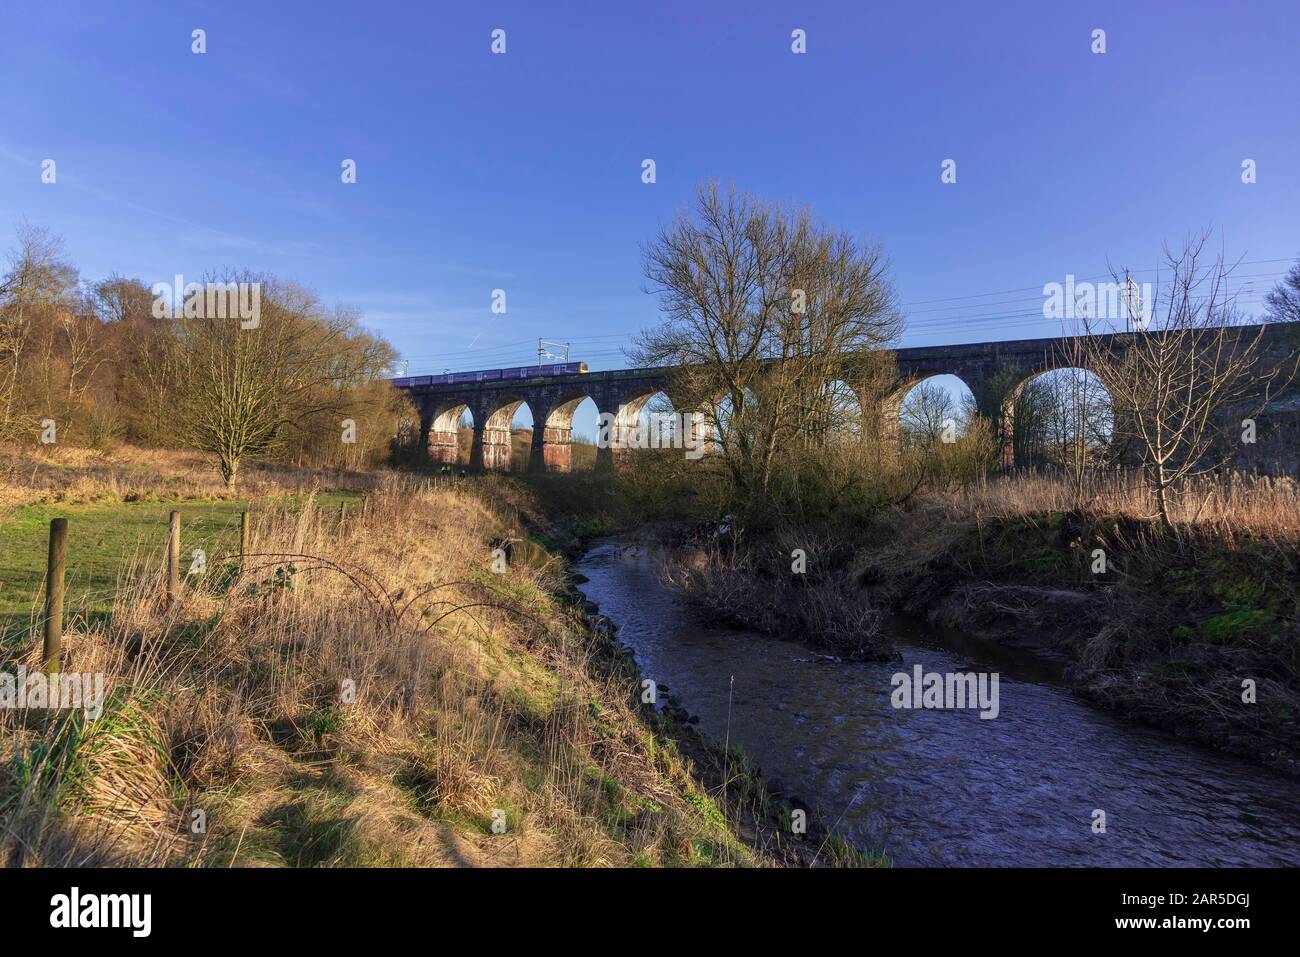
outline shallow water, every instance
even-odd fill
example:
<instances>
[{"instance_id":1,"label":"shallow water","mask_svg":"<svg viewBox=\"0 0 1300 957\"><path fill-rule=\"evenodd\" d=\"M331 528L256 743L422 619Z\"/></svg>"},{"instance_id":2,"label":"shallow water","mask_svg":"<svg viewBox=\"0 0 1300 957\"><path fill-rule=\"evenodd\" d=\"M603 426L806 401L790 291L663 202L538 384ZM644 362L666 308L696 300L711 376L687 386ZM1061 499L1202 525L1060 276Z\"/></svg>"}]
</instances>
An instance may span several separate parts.
<instances>
[{"instance_id":1,"label":"shallow water","mask_svg":"<svg viewBox=\"0 0 1300 957\"><path fill-rule=\"evenodd\" d=\"M898 643L902 659L881 664L826 661L808 647L740 631L705 628L693 622L683 601L661 582L658 552L640 546L608 542L593 548L576 567L590 580L579 587L619 627L618 638L633 651L643 675L669 688L711 737L741 745L769 779L779 780L786 794L817 807L841 835L862 846L883 850L897 865L1259 866L1300 864L1300 786L1293 780L1157 730L1134 725L1088 707L1059 684L1059 668L1025 652L969 639L910 632ZM927 672L999 672L999 716L985 721L977 710L895 709L890 704L891 677L920 663ZM1093 833L1093 813L1105 811L1106 833Z\"/></svg>"}]
</instances>

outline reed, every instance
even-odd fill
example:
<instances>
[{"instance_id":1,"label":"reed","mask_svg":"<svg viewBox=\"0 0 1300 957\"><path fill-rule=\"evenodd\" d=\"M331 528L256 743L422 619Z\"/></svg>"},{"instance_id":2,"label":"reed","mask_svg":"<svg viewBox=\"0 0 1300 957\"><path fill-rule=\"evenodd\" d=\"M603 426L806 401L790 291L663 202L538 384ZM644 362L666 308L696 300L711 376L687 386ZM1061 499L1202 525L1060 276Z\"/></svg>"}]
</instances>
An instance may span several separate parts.
<instances>
[{"instance_id":1,"label":"reed","mask_svg":"<svg viewBox=\"0 0 1300 957\"><path fill-rule=\"evenodd\" d=\"M393 476L376 483L366 510L340 525L333 508L254 508L249 554L212 557L205 577L188 582L168 608L163 577L153 564L124 565L111 614L89 621L74 614L65 641L64 673L103 673L108 705L95 722L76 711L0 709L0 861L12 866L102 864L142 866L749 864L766 859L739 840L672 746L657 741L637 714L635 680L591 666L595 640L576 610L553 597L560 585L554 565L519 562L494 575L490 543L516 533L505 483L437 489ZM39 668L40 651L33 642L9 641L0 650L0 671Z\"/></svg>"}]
</instances>

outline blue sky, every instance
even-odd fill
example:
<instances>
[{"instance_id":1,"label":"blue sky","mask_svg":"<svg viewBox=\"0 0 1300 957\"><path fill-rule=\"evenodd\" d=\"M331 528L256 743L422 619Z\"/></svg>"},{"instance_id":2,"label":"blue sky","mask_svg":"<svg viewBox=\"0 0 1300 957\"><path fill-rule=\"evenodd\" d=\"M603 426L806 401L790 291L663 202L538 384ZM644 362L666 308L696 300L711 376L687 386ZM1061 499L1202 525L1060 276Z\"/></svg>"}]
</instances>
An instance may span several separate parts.
<instances>
[{"instance_id":1,"label":"blue sky","mask_svg":"<svg viewBox=\"0 0 1300 957\"><path fill-rule=\"evenodd\" d=\"M625 336L656 320L655 300L643 291L639 248L708 177L777 199L810 204L819 219L885 245L910 322L905 345L1056 334L1060 326L1037 316L1043 283L1104 273L1108 263L1153 268L1163 242L1212 226L1228 254L1252 262L1239 272L1261 294L1300 252L1300 73L1294 3L1148 3L494 3L195 2L15 4L0 35L0 229L23 218L58 231L87 279L117 272L152 282L226 266L270 271L316 288L326 302L352 304L421 371L522 364L535 358L535 338L575 340L574 356L597 368L620 367ZM490 313L492 289L506 289L508 313ZM56 159L58 183L41 184L40 162ZM940 163L956 159L958 183L940 183ZM344 158L357 161L357 184L339 182ZM791 53L792 29L807 31L807 54ZM506 30L507 53L490 53L492 29ZM1107 53L1090 52L1092 29L1106 30ZM642 159L656 160L657 183L641 183ZM1244 158L1257 161L1258 182L1240 182ZM191 53L193 29L206 30L207 53Z\"/></svg>"}]
</instances>

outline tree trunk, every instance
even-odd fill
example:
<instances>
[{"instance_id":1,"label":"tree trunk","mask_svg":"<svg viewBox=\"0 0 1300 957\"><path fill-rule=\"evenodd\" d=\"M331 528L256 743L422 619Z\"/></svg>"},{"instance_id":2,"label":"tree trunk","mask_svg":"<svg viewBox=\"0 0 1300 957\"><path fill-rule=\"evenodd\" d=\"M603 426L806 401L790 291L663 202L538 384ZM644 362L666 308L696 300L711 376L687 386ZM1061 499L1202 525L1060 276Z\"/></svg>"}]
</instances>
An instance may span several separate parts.
<instances>
[{"instance_id":1,"label":"tree trunk","mask_svg":"<svg viewBox=\"0 0 1300 957\"><path fill-rule=\"evenodd\" d=\"M1170 514L1168 496L1168 485L1163 464L1158 464L1156 468L1156 496L1159 516L1163 527L1167 530L1172 530L1173 526Z\"/></svg>"}]
</instances>

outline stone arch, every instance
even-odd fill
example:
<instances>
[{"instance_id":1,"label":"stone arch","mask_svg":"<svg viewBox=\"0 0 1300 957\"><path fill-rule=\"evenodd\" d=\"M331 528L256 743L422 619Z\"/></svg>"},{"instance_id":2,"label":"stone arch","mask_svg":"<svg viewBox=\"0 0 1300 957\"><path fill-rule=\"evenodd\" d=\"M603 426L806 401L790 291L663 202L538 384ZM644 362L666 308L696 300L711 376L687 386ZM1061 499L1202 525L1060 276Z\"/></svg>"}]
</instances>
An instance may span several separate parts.
<instances>
[{"instance_id":1,"label":"stone arch","mask_svg":"<svg viewBox=\"0 0 1300 957\"><path fill-rule=\"evenodd\" d=\"M703 404L700 409L704 416L705 423L706 443L709 451L725 452L728 442L732 440L735 426L733 405L730 396L723 394ZM752 389L747 387L743 390L751 413L751 424L760 414L758 407L758 397Z\"/></svg>"},{"instance_id":2,"label":"stone arch","mask_svg":"<svg viewBox=\"0 0 1300 957\"><path fill-rule=\"evenodd\" d=\"M1023 373L1003 401L1002 418L1004 434L1003 464L1020 467L1062 464L1064 458L1082 455L1092 464L1101 456L1119 452L1114 409L1110 395L1098 377L1084 366L1064 361L1044 364Z\"/></svg>"},{"instance_id":3,"label":"stone arch","mask_svg":"<svg viewBox=\"0 0 1300 957\"><path fill-rule=\"evenodd\" d=\"M653 439L657 439L663 428L672 428L668 424L655 421L656 417L667 414L677 414L677 405L665 390L660 389L631 404L636 407L635 423L642 432Z\"/></svg>"},{"instance_id":4,"label":"stone arch","mask_svg":"<svg viewBox=\"0 0 1300 957\"><path fill-rule=\"evenodd\" d=\"M512 467L512 426L516 413L528 402L523 396L507 393L487 395L475 416L474 444L471 453L471 464L478 469L506 471Z\"/></svg>"},{"instance_id":5,"label":"stone arch","mask_svg":"<svg viewBox=\"0 0 1300 957\"><path fill-rule=\"evenodd\" d=\"M924 369L899 373L884 391L871 396L861 395L866 421L867 441L873 440L877 451L882 459L896 458L901 454L903 446L901 420L903 402L915 388L928 380L941 376L959 376L941 369Z\"/></svg>"},{"instance_id":6,"label":"stone arch","mask_svg":"<svg viewBox=\"0 0 1300 957\"><path fill-rule=\"evenodd\" d=\"M622 448L625 454L632 454L644 447L660 447L665 440L671 441L672 437L664 434L664 424L657 414L677 411L671 399L662 388L636 396L621 404L615 423L616 433L623 443L615 449Z\"/></svg>"},{"instance_id":7,"label":"stone arch","mask_svg":"<svg viewBox=\"0 0 1300 957\"><path fill-rule=\"evenodd\" d=\"M535 421L530 471L569 472L573 471L573 418L579 407L585 402L595 400L584 392L580 394L566 394L547 410L541 426Z\"/></svg>"},{"instance_id":8,"label":"stone arch","mask_svg":"<svg viewBox=\"0 0 1300 957\"><path fill-rule=\"evenodd\" d=\"M810 426L810 439L814 445L832 442L855 441L860 438L864 430L865 401L860 391L843 378L835 377L820 384L816 398L817 421L813 421Z\"/></svg>"},{"instance_id":9,"label":"stone arch","mask_svg":"<svg viewBox=\"0 0 1300 957\"><path fill-rule=\"evenodd\" d=\"M598 430L596 466L598 470L613 470L626 463L639 448L643 415L652 411L650 404L655 397L662 395L667 399L666 407L676 409L662 383L640 387L631 392L623 392L601 398L593 397L597 403L602 422Z\"/></svg>"},{"instance_id":10,"label":"stone arch","mask_svg":"<svg viewBox=\"0 0 1300 957\"><path fill-rule=\"evenodd\" d=\"M1014 358L1006 357L984 377L975 392L980 413L990 421L1004 468L1025 464L1017 450L1023 436L1023 421L1018 427L1017 412L1025 396L1026 386L1043 375L1067 368L1084 369L1086 358L1072 339L1060 339L1033 353L1026 352Z\"/></svg>"},{"instance_id":11,"label":"stone arch","mask_svg":"<svg viewBox=\"0 0 1300 957\"><path fill-rule=\"evenodd\" d=\"M461 431L467 428L472 432L476 425L469 401L459 396L440 400L431 407L429 415L429 427L426 445L430 459L437 464L467 464L469 449L464 446L473 444L461 442ZM463 421L467 416L469 420L468 425Z\"/></svg>"},{"instance_id":12,"label":"stone arch","mask_svg":"<svg viewBox=\"0 0 1300 957\"><path fill-rule=\"evenodd\" d=\"M895 429L900 450L910 441L926 445L945 440L948 435L955 438L972 407L979 407L976 392L963 376L955 373L935 372L913 377L890 394L887 403L892 425ZM916 390L934 386L921 395Z\"/></svg>"},{"instance_id":13,"label":"stone arch","mask_svg":"<svg viewBox=\"0 0 1300 957\"><path fill-rule=\"evenodd\" d=\"M570 430L571 471L590 471L595 468L597 451L596 444L599 428L599 407L594 396L588 395L580 400L571 415L568 426Z\"/></svg>"}]
</instances>

